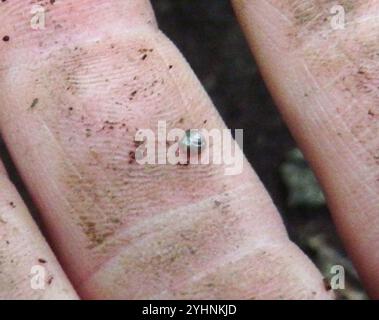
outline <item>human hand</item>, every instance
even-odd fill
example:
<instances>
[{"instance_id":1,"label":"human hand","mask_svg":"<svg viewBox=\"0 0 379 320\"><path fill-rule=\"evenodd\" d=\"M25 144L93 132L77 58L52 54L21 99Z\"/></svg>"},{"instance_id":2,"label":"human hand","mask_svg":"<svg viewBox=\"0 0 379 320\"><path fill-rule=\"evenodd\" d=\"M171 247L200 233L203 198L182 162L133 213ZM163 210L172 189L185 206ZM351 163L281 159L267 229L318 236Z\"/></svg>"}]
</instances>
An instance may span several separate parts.
<instances>
[{"instance_id":1,"label":"human hand","mask_svg":"<svg viewBox=\"0 0 379 320\"><path fill-rule=\"evenodd\" d=\"M264 299L326 299L333 295L325 289L321 276L313 264L288 238L276 208L247 161L241 174L225 176L225 165L143 166L135 161L136 145L134 138L138 129L156 129L158 121L166 120L170 128L224 129L224 125L206 94L180 53L158 29L149 2L142 0L89 1L46 1L46 29L34 30L29 26L31 4L18 0L0 2L1 30L0 55L0 130L15 163L41 213L50 245L60 259L58 263L31 218L17 192L2 171L0 198L3 208L0 212L0 298L77 298L71 283L82 298L162 299ZM280 1L235 0L235 9L270 89L294 135L323 185L339 231L368 290L374 298L379 296L378 217L378 161L377 48L376 33L378 1L357 1L348 8L349 23L344 31L333 30L320 12L328 12L329 1L317 6L315 1L289 1L283 6ZM37 264L47 270L45 290L35 290L29 285L30 268Z\"/></svg>"}]
</instances>

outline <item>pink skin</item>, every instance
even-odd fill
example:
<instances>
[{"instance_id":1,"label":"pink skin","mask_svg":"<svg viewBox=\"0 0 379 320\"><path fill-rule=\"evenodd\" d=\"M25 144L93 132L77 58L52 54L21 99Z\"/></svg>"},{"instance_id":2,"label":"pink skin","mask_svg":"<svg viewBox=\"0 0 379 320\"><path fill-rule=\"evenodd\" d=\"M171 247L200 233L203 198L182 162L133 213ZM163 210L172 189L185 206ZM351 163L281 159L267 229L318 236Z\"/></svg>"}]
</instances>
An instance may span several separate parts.
<instances>
[{"instance_id":1,"label":"pink skin","mask_svg":"<svg viewBox=\"0 0 379 320\"><path fill-rule=\"evenodd\" d=\"M58 262L39 230L16 190L8 179L2 164L0 162L0 271L0 299L78 299L76 294ZM44 283L45 289L38 290L34 289L31 284L37 282L30 282L34 279L37 280L36 271L31 268L36 266L43 267L45 271L43 278L39 278L40 283Z\"/></svg>"},{"instance_id":2,"label":"pink skin","mask_svg":"<svg viewBox=\"0 0 379 320\"><path fill-rule=\"evenodd\" d=\"M320 274L304 255L289 241L275 207L247 162L242 175L225 177L221 166L160 166L142 167L133 162L129 152L134 152L133 137L137 128L155 128L157 120L167 120L172 127L189 128L224 128L223 124L206 94L179 52L158 30L149 3L142 1L102 1L64 1L49 5L47 29L40 31L30 30L23 19L31 9L24 1L1 4L9 14L2 16L1 34L10 34L10 41L0 47L2 76L0 102L0 128L17 167L41 211L53 245L73 283L83 298L328 298ZM9 27L16 22L18 28Z\"/></svg>"},{"instance_id":3,"label":"pink skin","mask_svg":"<svg viewBox=\"0 0 379 320\"><path fill-rule=\"evenodd\" d=\"M58 1L53 5L48 5L47 28L41 31L31 30L24 18L30 10L30 5L21 0L1 4L4 23L0 27L1 34L10 34L10 41L0 46L1 64L0 126L1 131L16 164L43 216L52 244L77 290L83 298L220 298L286 298L323 299L332 296L324 288L321 275L300 250L289 241L279 216L267 193L248 163L244 167L244 172L237 176L225 176L221 166L156 166L144 167L134 163L130 154L135 151L134 136L136 128L155 128L157 120L167 120L171 128L225 128L223 123L198 81L179 52L157 28L150 5L145 1L97 1L95 7L88 1Z\"/></svg>"},{"instance_id":4,"label":"pink skin","mask_svg":"<svg viewBox=\"0 0 379 320\"><path fill-rule=\"evenodd\" d=\"M338 228L368 290L374 298L379 298L379 204L378 200L379 184L379 130L378 59L379 1L338 1L345 8L347 24L345 30L335 30L331 28L329 13L332 1L303 1L293 0L285 3L279 0L234 0L236 12L263 73L287 122L317 174L324 188Z\"/></svg>"},{"instance_id":5,"label":"pink skin","mask_svg":"<svg viewBox=\"0 0 379 320\"><path fill-rule=\"evenodd\" d=\"M267 193L249 165L245 163L243 174L225 177L221 166L139 166L131 156L135 150L134 135L137 128L155 128L158 120L167 120L171 128L225 128L206 94L179 52L158 29L148 1L98 0L95 7L92 1L57 1L52 5L47 2L47 24L45 30L32 30L29 23L30 3L19 1L0 3L1 34L10 35L10 41L0 43L0 129L18 169L41 212L53 246L73 284L83 298L208 298L213 299L238 298L329 298L319 273L304 255L288 239L278 214ZM294 131L316 168L326 188L336 190L335 194L329 193L330 205L336 209L337 217L347 212L345 219L337 220L344 235L354 230L351 216L355 214L358 227L366 226L368 237L350 244L366 255L368 240L374 240L375 230L369 229L364 216L357 208L365 201L366 214L375 220L376 204L368 196L375 186L368 169L371 143L364 148L356 141L362 132L347 130L351 116L344 114L346 121L337 122L323 109L298 113L300 106L311 103L301 95L308 86L313 90L306 95L317 105L324 94L310 85L313 78L307 77L297 59L292 59L286 44L291 43L281 32L274 41L264 41L267 35L276 35L262 17L281 16L286 8L270 11L268 2L250 1L235 1L249 39L258 43L255 51L290 124L296 124ZM361 197L349 201L344 192L361 182L346 170L357 163L363 163L355 170L367 179ZM362 266L363 274L373 276L377 260L374 253ZM309 62L311 72L317 70L318 59L311 56ZM320 70L319 81L329 78L330 69ZM300 52L307 52L298 36L294 38ZM250 23L257 23L259 32L253 33ZM277 18L277 29L282 30L283 21ZM342 132L342 138L332 134L336 128ZM336 87L334 98L343 98ZM357 152L348 152L342 141ZM253 4L262 15L254 16ZM311 134L320 131L317 142ZM287 28L291 37L297 29ZM278 53L288 54L288 59L283 59ZM321 161L327 165L321 169Z\"/></svg>"}]
</instances>

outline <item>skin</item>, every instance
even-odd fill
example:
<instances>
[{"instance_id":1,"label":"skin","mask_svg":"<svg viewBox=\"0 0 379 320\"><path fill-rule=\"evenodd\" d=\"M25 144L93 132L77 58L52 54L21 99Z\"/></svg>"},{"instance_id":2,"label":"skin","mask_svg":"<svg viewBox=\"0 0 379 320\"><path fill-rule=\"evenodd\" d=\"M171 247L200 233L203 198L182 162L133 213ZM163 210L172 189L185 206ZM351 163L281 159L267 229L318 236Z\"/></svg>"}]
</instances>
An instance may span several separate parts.
<instances>
[{"instance_id":1,"label":"skin","mask_svg":"<svg viewBox=\"0 0 379 320\"><path fill-rule=\"evenodd\" d=\"M77 295L62 269L57 260L29 213L17 191L9 180L2 164L0 162L0 278L0 299L77 299ZM32 288L31 283L32 278L36 279L36 272L31 269L37 266L45 268L45 274L44 279L40 278L39 282L44 284L45 289L36 290Z\"/></svg>"},{"instance_id":2,"label":"skin","mask_svg":"<svg viewBox=\"0 0 379 320\"><path fill-rule=\"evenodd\" d=\"M287 6L278 0L256 1L234 0L235 10L262 70L267 83L276 100L285 119L311 164L324 188L337 227L368 291L374 297L379 298L379 139L378 68L379 1L338 1L346 10L346 30L332 30L329 12L333 4L329 1L288 1Z\"/></svg>"},{"instance_id":3,"label":"skin","mask_svg":"<svg viewBox=\"0 0 379 320\"><path fill-rule=\"evenodd\" d=\"M94 7L89 0L48 3L46 30L31 30L27 20L30 4L19 1L0 3L0 34L9 35L9 41L0 43L0 130L15 163L41 213L51 245L79 295L86 299L232 299L329 299L333 294L326 290L321 276L313 264L288 238L278 213L269 196L249 164L245 161L243 173L236 176L224 176L224 167L216 165L196 166L139 166L132 157L136 151L134 136L138 128L156 129L157 120L166 120L171 128L225 128L223 122L187 63L172 43L159 31L149 2L142 0L98 0ZM246 3L236 2L236 12L241 11ZM288 99L292 92L278 92ZM241 21L250 21L249 17L241 16ZM249 35L250 26L244 25Z\"/></svg>"}]
</instances>

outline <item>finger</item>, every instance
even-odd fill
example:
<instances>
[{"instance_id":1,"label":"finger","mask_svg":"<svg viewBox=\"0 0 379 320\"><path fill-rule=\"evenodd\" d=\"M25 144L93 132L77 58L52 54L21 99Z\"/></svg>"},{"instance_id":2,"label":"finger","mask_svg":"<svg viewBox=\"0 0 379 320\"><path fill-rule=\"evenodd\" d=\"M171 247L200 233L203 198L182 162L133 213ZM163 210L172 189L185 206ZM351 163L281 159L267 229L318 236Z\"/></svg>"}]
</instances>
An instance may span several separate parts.
<instances>
[{"instance_id":1,"label":"finger","mask_svg":"<svg viewBox=\"0 0 379 320\"><path fill-rule=\"evenodd\" d=\"M187 130L192 128L223 129L224 125L201 86L179 52L156 27L151 8L147 1L101 1L94 7L87 1L60 1L48 6L47 18L50 23L43 32L6 27L29 11L29 5L19 1L12 11L16 17L4 16L5 22L0 30L4 33L11 33L11 41L1 46L3 66L0 101L4 107L0 111L0 126L7 144L17 165L42 213L55 247L68 273L82 296L88 298L328 298L320 275L309 261L288 239L276 210L260 182L246 162L242 173L234 176L224 175L226 165L140 165L135 161L136 147L134 139L137 129L156 129L158 120L167 121L168 129L177 128ZM55 31L59 24L60 33Z\"/></svg>"},{"instance_id":2,"label":"finger","mask_svg":"<svg viewBox=\"0 0 379 320\"><path fill-rule=\"evenodd\" d=\"M19 195L7 177L5 170L0 161L0 299L75 299L77 296L55 257L44 239Z\"/></svg>"},{"instance_id":3,"label":"finger","mask_svg":"<svg viewBox=\"0 0 379 320\"><path fill-rule=\"evenodd\" d=\"M6 170L2 162L0 160L0 175L4 176L8 175L7 174Z\"/></svg>"},{"instance_id":4,"label":"finger","mask_svg":"<svg viewBox=\"0 0 379 320\"><path fill-rule=\"evenodd\" d=\"M340 1L342 7L333 7L334 1L291 1L285 2L273 0L263 1L234 0L235 8L267 82L285 118L324 186L337 226L358 269L362 278L373 297L379 297L379 204L378 200L379 182L379 146L378 131L379 127L378 80L379 72L377 54L378 49L379 1ZM346 22L345 29L340 30L336 24L342 22L345 16ZM338 15L330 16L331 11Z\"/></svg>"}]
</instances>

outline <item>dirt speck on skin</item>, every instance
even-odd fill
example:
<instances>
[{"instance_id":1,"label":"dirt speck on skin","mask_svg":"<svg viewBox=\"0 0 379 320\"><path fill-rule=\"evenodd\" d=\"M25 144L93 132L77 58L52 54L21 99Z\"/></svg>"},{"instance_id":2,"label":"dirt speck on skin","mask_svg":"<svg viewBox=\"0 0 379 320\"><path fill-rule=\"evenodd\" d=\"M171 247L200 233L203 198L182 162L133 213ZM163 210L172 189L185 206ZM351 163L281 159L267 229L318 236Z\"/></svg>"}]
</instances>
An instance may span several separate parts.
<instances>
[{"instance_id":1,"label":"dirt speck on skin","mask_svg":"<svg viewBox=\"0 0 379 320\"><path fill-rule=\"evenodd\" d=\"M134 163L136 159L136 155L134 151L130 151L129 154L129 164L130 164Z\"/></svg>"},{"instance_id":2,"label":"dirt speck on skin","mask_svg":"<svg viewBox=\"0 0 379 320\"><path fill-rule=\"evenodd\" d=\"M332 290L331 283L330 285L330 280L326 278L324 278L323 281L325 290L328 291Z\"/></svg>"},{"instance_id":3,"label":"dirt speck on skin","mask_svg":"<svg viewBox=\"0 0 379 320\"><path fill-rule=\"evenodd\" d=\"M214 206L216 207L220 207L222 204L223 203L217 200L214 201Z\"/></svg>"},{"instance_id":4,"label":"dirt speck on skin","mask_svg":"<svg viewBox=\"0 0 379 320\"><path fill-rule=\"evenodd\" d=\"M129 99L131 102L135 97L138 92L139 91L135 90L130 94Z\"/></svg>"},{"instance_id":5,"label":"dirt speck on skin","mask_svg":"<svg viewBox=\"0 0 379 320\"><path fill-rule=\"evenodd\" d=\"M39 99L37 98L35 98L31 104L30 107L30 109L34 109L37 105L39 103Z\"/></svg>"}]
</instances>

